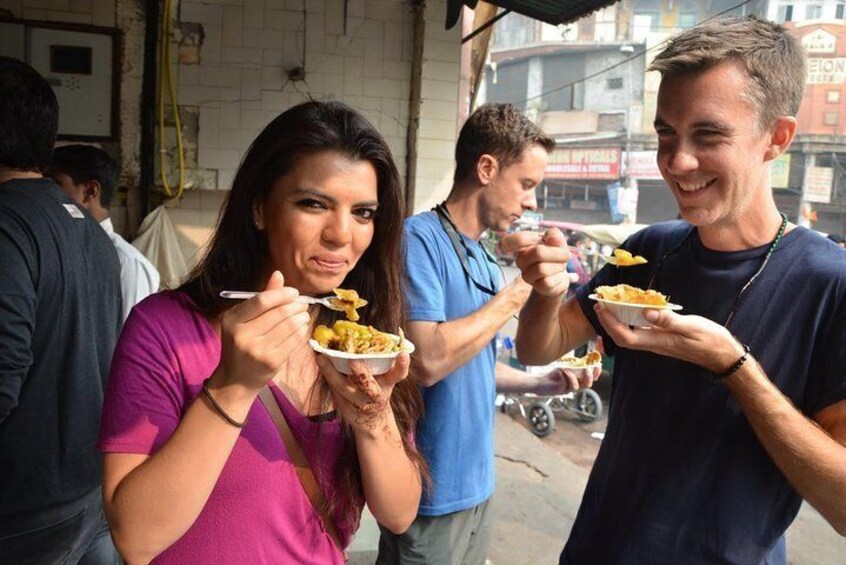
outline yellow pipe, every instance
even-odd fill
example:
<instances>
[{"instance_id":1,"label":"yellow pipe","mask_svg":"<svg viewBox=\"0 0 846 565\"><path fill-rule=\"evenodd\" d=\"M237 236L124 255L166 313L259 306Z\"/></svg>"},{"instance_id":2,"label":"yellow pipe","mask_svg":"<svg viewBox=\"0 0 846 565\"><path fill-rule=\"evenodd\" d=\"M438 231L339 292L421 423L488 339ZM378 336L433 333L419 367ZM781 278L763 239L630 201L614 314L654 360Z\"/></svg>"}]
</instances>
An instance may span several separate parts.
<instances>
[{"instance_id":1,"label":"yellow pipe","mask_svg":"<svg viewBox=\"0 0 846 565\"><path fill-rule=\"evenodd\" d=\"M162 41L160 47L160 68L158 90L158 101L160 160L160 175L164 194L169 199L180 198L184 190L184 182L185 168L181 121L178 112L178 104L172 70L171 39L172 27L172 0L164 0L164 6L162 20ZM165 130L164 117L164 84L167 85L169 100L173 115L177 147L179 182L175 192L168 182L166 170Z\"/></svg>"}]
</instances>

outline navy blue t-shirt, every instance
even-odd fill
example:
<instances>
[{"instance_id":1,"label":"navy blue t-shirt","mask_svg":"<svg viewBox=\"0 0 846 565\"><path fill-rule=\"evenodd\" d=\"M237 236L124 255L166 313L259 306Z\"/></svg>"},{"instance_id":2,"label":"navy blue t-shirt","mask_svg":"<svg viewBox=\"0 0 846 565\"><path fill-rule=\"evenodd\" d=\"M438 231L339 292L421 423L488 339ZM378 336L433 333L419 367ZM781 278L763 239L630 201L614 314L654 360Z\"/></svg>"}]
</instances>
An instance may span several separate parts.
<instances>
[{"instance_id":1,"label":"navy blue t-shirt","mask_svg":"<svg viewBox=\"0 0 846 565\"><path fill-rule=\"evenodd\" d=\"M654 287L684 307L683 314L698 314L723 324L740 290L762 264L769 245L737 252L718 252L706 249L689 223L676 221L655 225L632 236L623 247L648 259L649 264L627 268L606 267L576 293L583 311L615 357L608 426L575 523L560 563L739 564L786 563L783 534L797 513L802 501L764 450L728 389L703 368L672 358L616 347L598 323L589 295L597 285L630 284L645 289L661 257L690 237L659 269ZM823 408L846 398L846 252L809 229L797 228L786 234L764 270L743 296L728 329L747 346L772 381L805 415L812 416Z\"/></svg>"}]
</instances>

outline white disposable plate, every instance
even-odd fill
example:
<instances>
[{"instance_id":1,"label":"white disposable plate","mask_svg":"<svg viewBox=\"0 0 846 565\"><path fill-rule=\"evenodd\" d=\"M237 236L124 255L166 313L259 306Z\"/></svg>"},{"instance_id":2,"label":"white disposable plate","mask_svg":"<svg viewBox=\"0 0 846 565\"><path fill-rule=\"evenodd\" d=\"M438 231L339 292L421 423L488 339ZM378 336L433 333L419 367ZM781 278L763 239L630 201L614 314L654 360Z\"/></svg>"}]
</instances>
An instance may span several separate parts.
<instances>
[{"instance_id":1,"label":"white disposable plate","mask_svg":"<svg viewBox=\"0 0 846 565\"><path fill-rule=\"evenodd\" d=\"M403 340L401 348L402 351L398 351L387 353L376 353L360 354L348 353L323 347L315 339L309 339L309 345L317 352L323 354L329 357L335 369L339 372L345 374L350 374L349 360L362 360L369 371L373 375L377 375L385 373L389 371L396 357L403 351L410 354L414 352L415 348L414 344L407 339ZM400 340L399 336L388 334L396 343Z\"/></svg>"},{"instance_id":2,"label":"white disposable plate","mask_svg":"<svg viewBox=\"0 0 846 565\"><path fill-rule=\"evenodd\" d=\"M553 367L558 368L565 369L573 371L578 371L592 369L599 367L601 368L602 366L601 362L599 363L588 365L574 365L570 364L561 361L557 361L552 364Z\"/></svg>"},{"instance_id":3,"label":"white disposable plate","mask_svg":"<svg viewBox=\"0 0 846 565\"><path fill-rule=\"evenodd\" d=\"M651 327L652 324L643 317L643 312L646 309L663 310L670 310L677 311L682 309L682 306L670 303L660 306L656 305L632 304L607 300L599 297L595 294L590 294L589 298L603 304L620 322L630 326L643 327Z\"/></svg>"}]
</instances>

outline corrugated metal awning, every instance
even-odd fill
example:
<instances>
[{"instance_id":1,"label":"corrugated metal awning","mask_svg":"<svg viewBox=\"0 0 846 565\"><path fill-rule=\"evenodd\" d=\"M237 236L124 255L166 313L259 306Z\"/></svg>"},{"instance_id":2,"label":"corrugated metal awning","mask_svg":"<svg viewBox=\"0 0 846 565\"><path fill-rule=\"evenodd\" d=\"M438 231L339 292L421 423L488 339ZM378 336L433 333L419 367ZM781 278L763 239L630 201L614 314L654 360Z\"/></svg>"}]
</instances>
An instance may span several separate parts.
<instances>
[{"instance_id":1,"label":"corrugated metal awning","mask_svg":"<svg viewBox=\"0 0 846 565\"><path fill-rule=\"evenodd\" d=\"M569 23L593 12L615 3L620 0L486 0L487 2L508 10L554 25ZM447 0L446 29L452 28L457 22L463 6L475 8L479 0Z\"/></svg>"}]
</instances>

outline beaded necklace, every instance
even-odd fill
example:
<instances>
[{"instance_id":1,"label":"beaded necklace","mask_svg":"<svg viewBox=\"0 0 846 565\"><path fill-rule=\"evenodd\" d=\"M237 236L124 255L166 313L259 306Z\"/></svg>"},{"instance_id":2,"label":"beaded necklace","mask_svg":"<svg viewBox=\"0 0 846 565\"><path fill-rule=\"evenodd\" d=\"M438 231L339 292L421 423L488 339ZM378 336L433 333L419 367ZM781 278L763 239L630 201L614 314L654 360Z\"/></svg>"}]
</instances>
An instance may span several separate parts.
<instances>
[{"instance_id":1,"label":"beaded necklace","mask_svg":"<svg viewBox=\"0 0 846 565\"><path fill-rule=\"evenodd\" d=\"M771 243L763 260L759 268L743 286L735 298L726 320L723 324L724 327L728 327L739 305L741 298L748 289L763 271L783 237L789 220L785 214L780 213L782 220L780 227L775 237ZM657 277L658 273L666 260L670 257L678 253L691 237L696 228L692 228L687 234L681 242L675 247L663 255L654 268L649 284L647 288L652 289Z\"/></svg>"}]
</instances>

